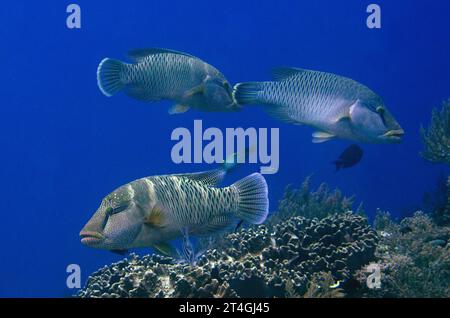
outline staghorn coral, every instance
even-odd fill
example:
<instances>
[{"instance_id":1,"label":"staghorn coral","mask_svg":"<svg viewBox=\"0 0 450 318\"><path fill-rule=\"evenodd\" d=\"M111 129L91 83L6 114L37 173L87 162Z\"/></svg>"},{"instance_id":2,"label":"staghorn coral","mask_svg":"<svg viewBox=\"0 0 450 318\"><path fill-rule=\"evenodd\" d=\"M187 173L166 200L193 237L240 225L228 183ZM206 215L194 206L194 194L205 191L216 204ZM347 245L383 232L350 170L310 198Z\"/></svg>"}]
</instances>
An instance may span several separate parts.
<instances>
[{"instance_id":1,"label":"staghorn coral","mask_svg":"<svg viewBox=\"0 0 450 318\"><path fill-rule=\"evenodd\" d=\"M424 146L424 150L420 153L424 158L434 163L444 163L450 166L450 99L443 103L440 111L433 108L431 122L427 131L423 127L419 128Z\"/></svg>"},{"instance_id":2,"label":"staghorn coral","mask_svg":"<svg viewBox=\"0 0 450 318\"><path fill-rule=\"evenodd\" d=\"M342 213L351 210L353 202L353 197L345 197L337 188L331 192L327 184L323 183L315 191L311 190L310 182L311 177L307 177L298 190L289 184L286 188L282 198L279 203L278 210L271 219L271 223L275 223L293 216L302 216L310 219L315 218L323 218L336 213ZM356 213L363 213L361 204Z\"/></svg>"},{"instance_id":3,"label":"staghorn coral","mask_svg":"<svg viewBox=\"0 0 450 318\"><path fill-rule=\"evenodd\" d=\"M210 249L200 257L196 266L185 264L176 264L172 259L156 255L140 257L133 255L129 258L101 269L92 275L78 296L83 297L287 297L295 295L330 297L341 297L346 290L346 281L357 270L374 259L374 254L378 239L376 234L362 217L348 212L323 218L310 220L300 216L293 217L276 224L272 228L262 225L240 230L226 236L227 244L220 249ZM334 289L330 287L333 282L338 282L339 288Z\"/></svg>"},{"instance_id":4,"label":"staghorn coral","mask_svg":"<svg viewBox=\"0 0 450 318\"><path fill-rule=\"evenodd\" d=\"M362 289L361 294L371 297L450 297L450 252L449 247L450 229L446 227L441 227L434 224L429 216L421 212L416 212L413 217L403 219L400 223L388 222L381 223L377 228L380 234L380 242L376 253L382 274L380 290L370 290L364 285L367 275L361 271L356 274L357 279L361 282ZM385 219L387 215L380 215L379 219ZM385 234L381 234L382 230Z\"/></svg>"}]
</instances>

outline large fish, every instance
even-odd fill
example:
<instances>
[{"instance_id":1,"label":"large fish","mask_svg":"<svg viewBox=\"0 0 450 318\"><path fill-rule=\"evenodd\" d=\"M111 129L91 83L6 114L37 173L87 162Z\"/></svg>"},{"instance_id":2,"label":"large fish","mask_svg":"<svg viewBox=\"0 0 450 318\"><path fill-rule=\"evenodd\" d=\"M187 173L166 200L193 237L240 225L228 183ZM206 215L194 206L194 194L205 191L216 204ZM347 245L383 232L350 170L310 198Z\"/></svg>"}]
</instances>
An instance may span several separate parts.
<instances>
[{"instance_id":1,"label":"large fish","mask_svg":"<svg viewBox=\"0 0 450 318\"><path fill-rule=\"evenodd\" d=\"M193 235L210 235L224 230L235 224L240 219L253 224L260 224L266 219L268 212L268 194L267 185L262 175L255 173L227 187L221 188L216 187L225 174L225 170L214 170L209 172L155 176L143 178L122 186L114 191L104 198L99 208L80 232L81 242L87 246L116 251L123 251L130 248L145 247L152 247L168 255L175 255L175 250L170 246L169 241L182 236L183 230Z\"/></svg>"},{"instance_id":2,"label":"large fish","mask_svg":"<svg viewBox=\"0 0 450 318\"><path fill-rule=\"evenodd\" d=\"M151 48L133 50L128 53L133 63L125 63L114 59L106 58L99 64L97 72L98 86L105 95L109 97L123 90L127 95L139 100L148 101L171 100L177 102L168 112L172 114L186 112L190 107L205 111L230 111L239 110L232 97L232 88L222 73L212 66L194 56L184 53L166 49Z\"/></svg>"},{"instance_id":3,"label":"large fish","mask_svg":"<svg viewBox=\"0 0 450 318\"><path fill-rule=\"evenodd\" d=\"M369 143L397 143L401 141L404 132L384 104L381 98L367 87L351 79L329 73L291 68L278 68L273 71L275 81L240 83L235 85L233 94L236 101L241 105L250 104L264 104L267 111L281 120L292 123L309 125L317 129L313 136L313 142L318 143L326 141L336 137Z\"/></svg>"}]
</instances>

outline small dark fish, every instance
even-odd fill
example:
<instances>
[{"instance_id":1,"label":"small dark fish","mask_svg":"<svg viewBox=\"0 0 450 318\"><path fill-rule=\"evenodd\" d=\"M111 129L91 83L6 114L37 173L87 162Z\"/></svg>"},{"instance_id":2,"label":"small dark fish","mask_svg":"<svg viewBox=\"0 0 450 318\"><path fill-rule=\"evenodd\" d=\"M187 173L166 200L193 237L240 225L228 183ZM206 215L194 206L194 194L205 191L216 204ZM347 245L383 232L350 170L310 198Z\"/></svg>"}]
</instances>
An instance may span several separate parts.
<instances>
[{"instance_id":1,"label":"small dark fish","mask_svg":"<svg viewBox=\"0 0 450 318\"><path fill-rule=\"evenodd\" d=\"M127 254L128 252L128 250L123 250L117 249L115 250L111 250L111 252L112 252L119 255L123 256Z\"/></svg>"},{"instance_id":2,"label":"small dark fish","mask_svg":"<svg viewBox=\"0 0 450 318\"><path fill-rule=\"evenodd\" d=\"M363 155L363 151L358 145L354 144L352 144L352 145L346 148L342 153L337 160L332 163L336 165L336 171L340 170L342 168L348 168L353 166L357 164L361 159Z\"/></svg>"},{"instance_id":3,"label":"small dark fish","mask_svg":"<svg viewBox=\"0 0 450 318\"><path fill-rule=\"evenodd\" d=\"M412 232L413 230L410 226L404 225L406 226L402 226L399 231L400 231L401 234L406 234Z\"/></svg>"}]
</instances>

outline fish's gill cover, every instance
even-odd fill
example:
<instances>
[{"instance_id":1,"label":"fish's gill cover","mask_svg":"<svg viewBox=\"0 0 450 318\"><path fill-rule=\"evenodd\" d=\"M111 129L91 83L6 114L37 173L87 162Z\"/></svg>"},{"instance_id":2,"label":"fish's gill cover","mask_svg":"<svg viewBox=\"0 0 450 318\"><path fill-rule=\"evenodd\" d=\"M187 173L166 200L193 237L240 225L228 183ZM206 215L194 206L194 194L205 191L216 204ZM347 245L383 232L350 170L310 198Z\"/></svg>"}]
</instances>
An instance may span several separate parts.
<instances>
[{"instance_id":1,"label":"fish's gill cover","mask_svg":"<svg viewBox=\"0 0 450 318\"><path fill-rule=\"evenodd\" d=\"M354 272L373 260L378 238L377 234L367 223L366 218L350 213L345 213L320 219L309 220L303 217L297 216L282 221L270 228L264 225L255 226L229 234L225 237L223 246L207 250L200 258L196 266L175 263L173 259L156 255L140 257L134 254L127 259L103 268L91 275L84 288L79 292L78 297L289 297L311 293L312 282L327 273L334 282L342 282L339 286L345 293L346 285Z\"/></svg>"}]
</instances>

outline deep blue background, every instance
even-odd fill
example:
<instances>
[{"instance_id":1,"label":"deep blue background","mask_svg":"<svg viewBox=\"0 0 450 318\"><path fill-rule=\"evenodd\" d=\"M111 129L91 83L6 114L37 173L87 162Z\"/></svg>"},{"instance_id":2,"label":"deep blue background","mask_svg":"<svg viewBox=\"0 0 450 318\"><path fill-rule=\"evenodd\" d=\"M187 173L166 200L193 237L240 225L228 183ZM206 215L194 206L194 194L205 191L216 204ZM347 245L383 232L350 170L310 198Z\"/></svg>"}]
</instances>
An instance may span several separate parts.
<instances>
[{"instance_id":1,"label":"deep blue background","mask_svg":"<svg viewBox=\"0 0 450 318\"><path fill-rule=\"evenodd\" d=\"M71 263L81 264L83 280L95 269L121 258L111 253L87 248L79 243L78 233L105 195L122 184L147 175L185 171L199 171L211 167L172 164L170 132L178 126L192 127L194 119L203 119L204 127L281 127L281 160L279 174L267 176L270 189L271 209L275 209L287 183L299 183L312 172L315 185L325 181L364 202L367 212L372 216L378 207L400 216L404 208L420 204L423 193L433 189L437 175L449 170L441 165L433 165L420 158L419 126L429 122L432 107L450 97L450 2L446 0L422 1L374 1L382 6L382 30L369 30L365 25L367 1L241 1L123 1L122 5L109 1L85 1L75 1L82 7L82 30L69 30L65 26L67 1L10 1L1 5L0 14L1 105L0 126L1 164L1 231L0 296L67 296L75 292L65 287L65 267ZM165 47L192 53L219 68L231 82L269 79L269 68L287 65L338 73L360 81L378 92L406 131L405 141L400 145L362 145L366 155L357 167L336 173L330 163L348 145L349 141L334 141L317 145L311 143L311 129L283 124L270 118L258 106L233 114L209 114L192 111L180 116L167 115L168 102L145 104L120 95L108 99L98 91L95 74L98 63L104 56L126 59L125 54L130 48ZM228 179L229 183L257 169L252 165L243 167Z\"/></svg>"}]
</instances>

